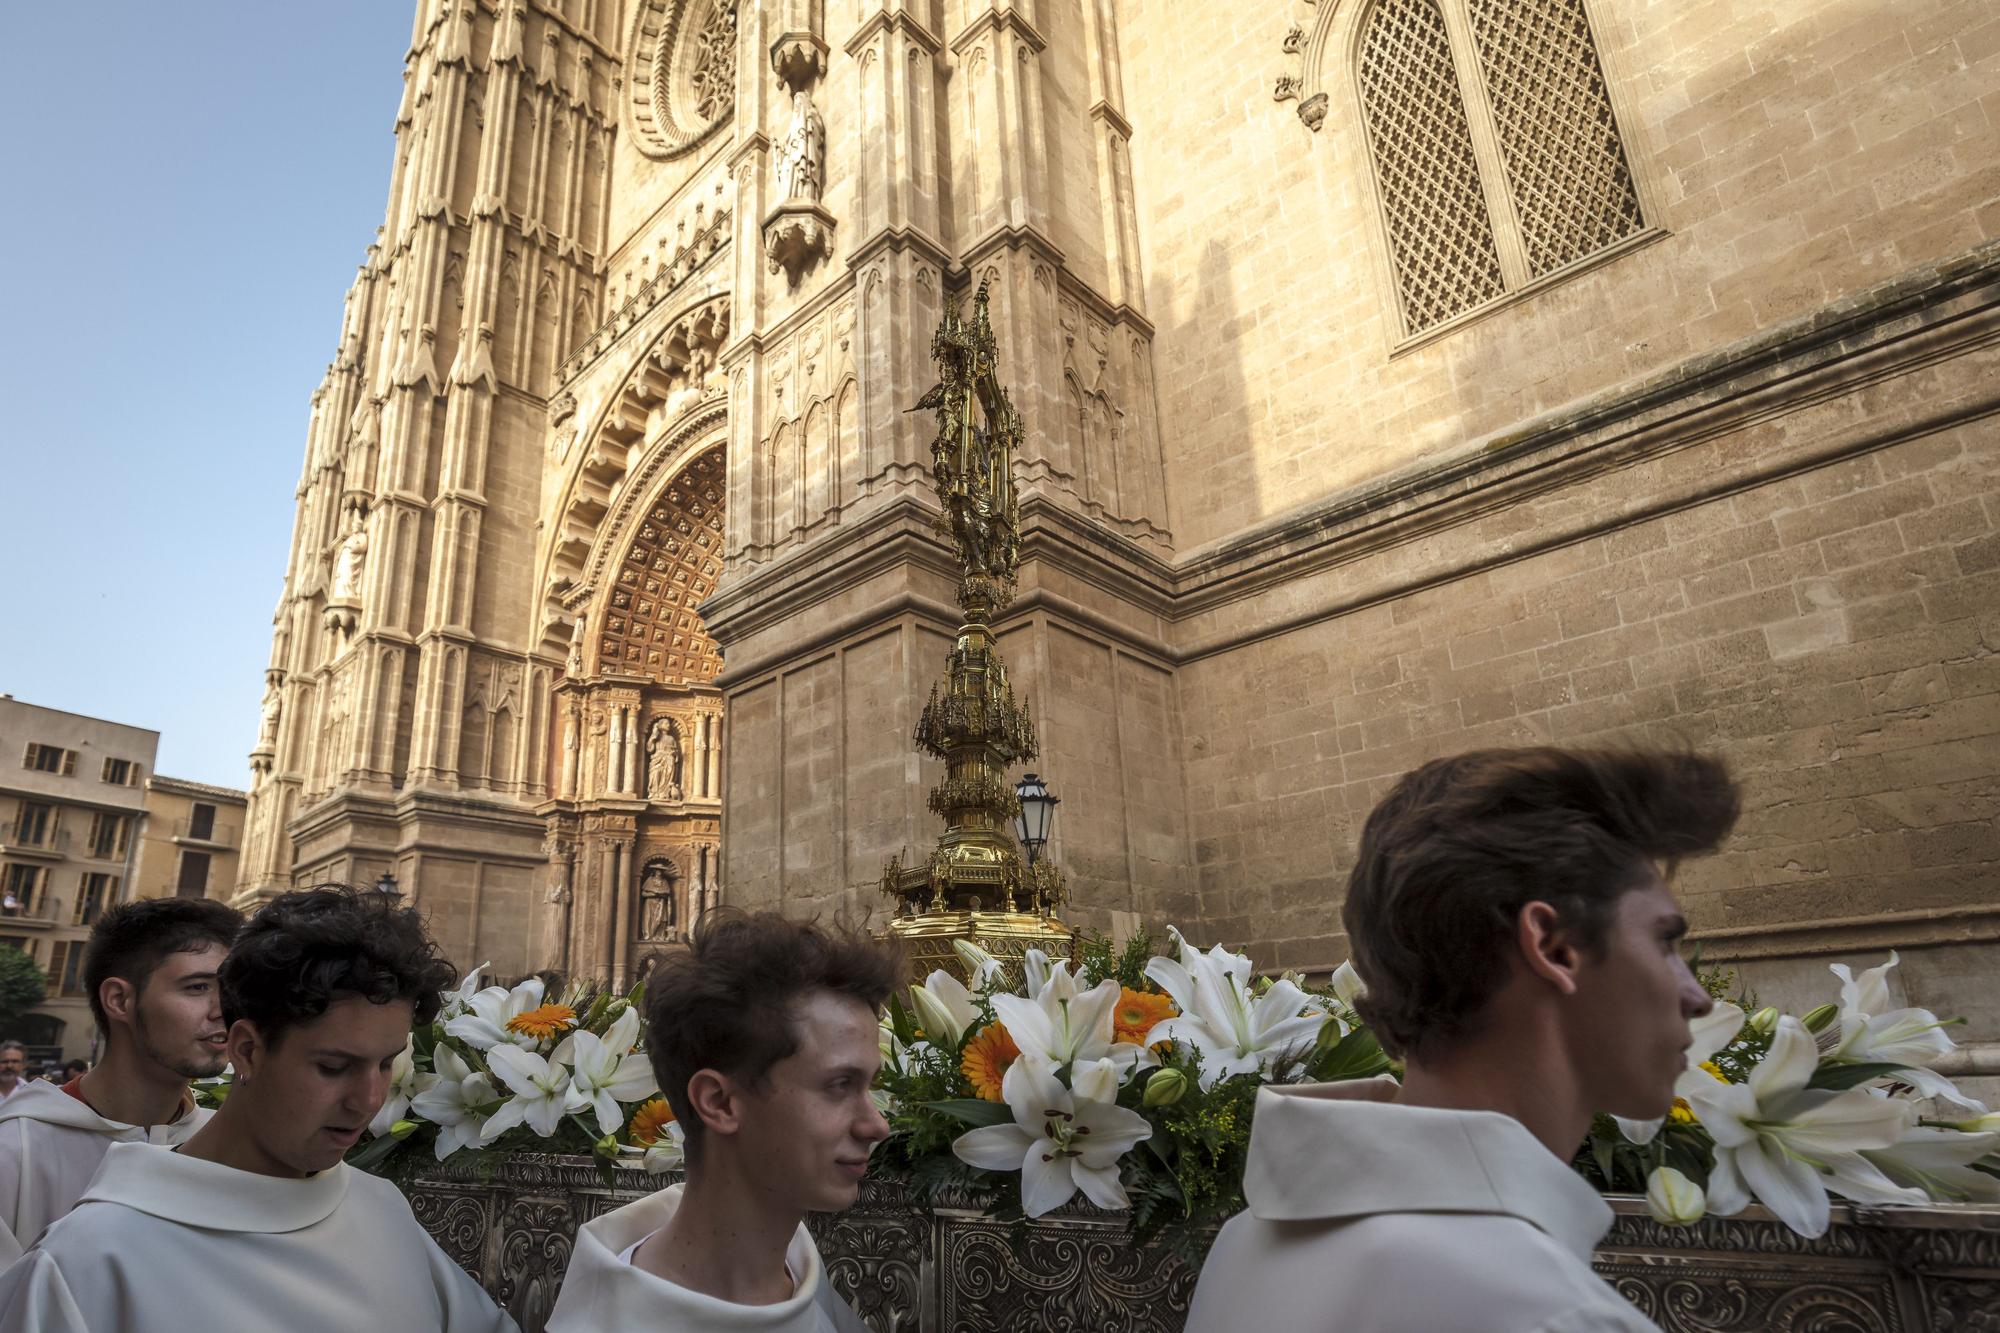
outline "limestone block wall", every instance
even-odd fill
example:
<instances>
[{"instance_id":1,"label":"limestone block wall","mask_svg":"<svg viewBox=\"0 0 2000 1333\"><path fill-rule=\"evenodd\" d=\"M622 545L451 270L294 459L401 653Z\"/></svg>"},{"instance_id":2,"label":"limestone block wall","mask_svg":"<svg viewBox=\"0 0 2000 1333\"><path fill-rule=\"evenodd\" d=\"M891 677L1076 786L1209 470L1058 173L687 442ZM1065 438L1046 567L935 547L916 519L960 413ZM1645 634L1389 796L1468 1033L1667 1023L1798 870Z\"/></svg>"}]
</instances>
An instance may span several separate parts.
<instances>
[{"instance_id":1,"label":"limestone block wall","mask_svg":"<svg viewBox=\"0 0 2000 1333\"><path fill-rule=\"evenodd\" d=\"M1379 541L1350 530L1350 559L1193 616L1179 677L1187 734L1188 803L1204 927L1273 966L1323 967L1345 955L1337 909L1362 818L1398 775L1426 759L1479 745L1646 743L1695 745L1727 756L1746 786L1746 814L1725 855L1687 865L1678 886L1708 957L1737 962L1776 999L1825 998L1824 961L1906 949L1912 998L1970 1018L1981 1040L2000 1028L2000 1009L1969 980L2000 957L2000 911L1992 891L2000 836L2000 436L1990 274L1959 297L1813 352L1823 362L1735 380L1673 395L1624 440L1686 441L1594 473L1447 501L1436 478L1403 477L1374 496ZM1571 426L1613 453L1616 428Z\"/></svg>"},{"instance_id":2,"label":"limestone block wall","mask_svg":"<svg viewBox=\"0 0 2000 1333\"><path fill-rule=\"evenodd\" d=\"M1439 451L1804 315L1904 271L1963 251L2000 233L2000 30L1980 0L1694 0L1673 4L1588 0L1587 10L1648 225L1661 236L1433 339L1404 349L1352 60L1362 0L1271 0L1191 7L1176 0L1119 0L1125 67L1160 72L1128 81L1133 167L1173 507L1170 525L1185 551ZM1317 133L1300 119L1301 100L1273 101L1278 79L1300 76L1326 93Z\"/></svg>"}]
</instances>

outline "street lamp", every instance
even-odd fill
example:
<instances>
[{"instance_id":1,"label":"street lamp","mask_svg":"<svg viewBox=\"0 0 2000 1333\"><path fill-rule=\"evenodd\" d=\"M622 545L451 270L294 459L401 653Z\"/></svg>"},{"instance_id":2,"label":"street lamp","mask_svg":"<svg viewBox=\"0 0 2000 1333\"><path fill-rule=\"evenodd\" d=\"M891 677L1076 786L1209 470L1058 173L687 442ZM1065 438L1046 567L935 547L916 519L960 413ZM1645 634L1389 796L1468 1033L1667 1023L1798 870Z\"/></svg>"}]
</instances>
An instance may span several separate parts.
<instances>
[{"instance_id":1,"label":"street lamp","mask_svg":"<svg viewBox=\"0 0 2000 1333\"><path fill-rule=\"evenodd\" d=\"M1014 824L1017 837L1026 850L1029 865L1034 866L1040 850L1048 841L1056 806L1061 800L1052 794L1038 776L1032 772L1024 775L1015 789L1020 809Z\"/></svg>"},{"instance_id":2,"label":"street lamp","mask_svg":"<svg viewBox=\"0 0 2000 1333\"><path fill-rule=\"evenodd\" d=\"M402 895L398 884L392 872L385 870L374 886L375 892L398 900Z\"/></svg>"}]
</instances>

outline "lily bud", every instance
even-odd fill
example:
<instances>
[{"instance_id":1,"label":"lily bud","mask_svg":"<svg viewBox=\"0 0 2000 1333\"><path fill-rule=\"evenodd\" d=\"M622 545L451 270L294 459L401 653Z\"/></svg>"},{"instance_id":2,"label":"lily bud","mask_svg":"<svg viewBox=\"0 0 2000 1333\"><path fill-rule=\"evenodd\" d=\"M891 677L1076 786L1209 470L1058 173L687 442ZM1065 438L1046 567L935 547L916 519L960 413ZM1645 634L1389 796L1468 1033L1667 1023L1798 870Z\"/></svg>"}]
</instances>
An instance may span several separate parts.
<instances>
[{"instance_id":1,"label":"lily bud","mask_svg":"<svg viewBox=\"0 0 2000 1333\"><path fill-rule=\"evenodd\" d=\"M1670 1226L1688 1226L1700 1220L1705 1215L1706 1201L1703 1189L1678 1170L1662 1165L1651 1172L1645 1197L1649 1211L1655 1220Z\"/></svg>"},{"instance_id":2,"label":"lily bud","mask_svg":"<svg viewBox=\"0 0 2000 1333\"><path fill-rule=\"evenodd\" d=\"M1177 1103L1185 1094L1188 1081L1184 1073L1177 1068L1167 1067L1155 1071L1148 1080L1142 1098L1143 1104L1149 1108L1163 1108Z\"/></svg>"},{"instance_id":3,"label":"lily bud","mask_svg":"<svg viewBox=\"0 0 2000 1333\"><path fill-rule=\"evenodd\" d=\"M1758 1032L1767 1035L1775 1032L1779 1017L1779 1012L1775 1007L1767 1006L1755 1012L1748 1020L1749 1026Z\"/></svg>"},{"instance_id":4,"label":"lily bud","mask_svg":"<svg viewBox=\"0 0 2000 1333\"><path fill-rule=\"evenodd\" d=\"M2000 1132L2000 1112L1989 1112L1974 1118L1951 1123L1950 1128L1969 1134L1979 1134Z\"/></svg>"},{"instance_id":5,"label":"lily bud","mask_svg":"<svg viewBox=\"0 0 2000 1333\"><path fill-rule=\"evenodd\" d=\"M1807 1030L1816 1034L1825 1029L1838 1016L1838 1005L1827 1002L1804 1015L1802 1021Z\"/></svg>"},{"instance_id":6,"label":"lily bud","mask_svg":"<svg viewBox=\"0 0 2000 1333\"><path fill-rule=\"evenodd\" d=\"M407 1119L401 1119L394 1122L391 1126L389 1132L390 1137L400 1141L416 1131L421 1126L419 1121Z\"/></svg>"},{"instance_id":7,"label":"lily bud","mask_svg":"<svg viewBox=\"0 0 2000 1333\"><path fill-rule=\"evenodd\" d=\"M619 1153L619 1146L614 1133L602 1137L595 1141L592 1148L593 1155L600 1158L615 1159Z\"/></svg>"}]
</instances>

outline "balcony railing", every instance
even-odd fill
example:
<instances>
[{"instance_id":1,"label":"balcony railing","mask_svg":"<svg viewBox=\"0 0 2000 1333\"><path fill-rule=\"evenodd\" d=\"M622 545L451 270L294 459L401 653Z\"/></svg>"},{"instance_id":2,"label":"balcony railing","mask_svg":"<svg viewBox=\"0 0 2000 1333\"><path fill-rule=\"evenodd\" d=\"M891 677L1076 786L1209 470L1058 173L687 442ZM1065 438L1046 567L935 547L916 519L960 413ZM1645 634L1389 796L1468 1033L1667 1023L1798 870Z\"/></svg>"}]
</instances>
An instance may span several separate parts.
<instances>
[{"instance_id":1,"label":"balcony railing","mask_svg":"<svg viewBox=\"0 0 2000 1333\"><path fill-rule=\"evenodd\" d=\"M198 831L196 821L185 817L174 822L171 835L175 840L211 844L230 847L236 847L240 830L239 826L215 821L208 821L206 828Z\"/></svg>"}]
</instances>

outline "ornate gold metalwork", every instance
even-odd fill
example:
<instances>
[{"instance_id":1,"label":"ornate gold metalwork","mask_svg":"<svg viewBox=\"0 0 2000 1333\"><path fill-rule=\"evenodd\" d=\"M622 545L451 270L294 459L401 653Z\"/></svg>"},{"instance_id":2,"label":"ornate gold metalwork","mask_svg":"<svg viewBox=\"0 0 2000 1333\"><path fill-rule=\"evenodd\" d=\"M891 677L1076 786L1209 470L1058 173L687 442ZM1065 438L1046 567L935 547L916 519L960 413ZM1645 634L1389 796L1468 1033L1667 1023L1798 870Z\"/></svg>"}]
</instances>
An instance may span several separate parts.
<instances>
[{"instance_id":1,"label":"ornate gold metalwork","mask_svg":"<svg viewBox=\"0 0 2000 1333\"><path fill-rule=\"evenodd\" d=\"M881 889L899 905L888 931L902 940L919 975L937 966L961 970L950 941L971 939L1003 958L1016 958L1030 945L1066 954L1071 932L1054 914L1066 895L1061 873L1047 862L1025 867L1010 830L1020 809L1006 770L1038 754L1033 718L1015 697L988 624L1013 596L1019 559L1018 501L1011 475L1012 458L1022 443L1022 422L998 380L987 288L982 282L968 322L950 300L931 346L941 379L912 410L935 409L939 431L932 447L933 476L941 506L938 530L951 543L961 568L957 597L964 614L941 682L933 687L914 732L916 746L946 763L946 776L929 794L929 808L945 820L946 828L925 864L905 866L895 857L885 867Z\"/></svg>"}]
</instances>

